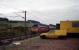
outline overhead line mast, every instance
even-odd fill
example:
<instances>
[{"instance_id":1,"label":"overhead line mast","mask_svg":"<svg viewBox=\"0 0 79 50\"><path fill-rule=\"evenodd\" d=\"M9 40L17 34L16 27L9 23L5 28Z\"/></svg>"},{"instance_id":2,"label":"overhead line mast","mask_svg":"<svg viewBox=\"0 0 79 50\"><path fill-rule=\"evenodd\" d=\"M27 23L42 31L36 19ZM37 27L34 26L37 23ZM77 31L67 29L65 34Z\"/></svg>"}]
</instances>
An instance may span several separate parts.
<instances>
[{"instance_id":1,"label":"overhead line mast","mask_svg":"<svg viewBox=\"0 0 79 50\"><path fill-rule=\"evenodd\" d=\"M26 26L26 10L24 11L25 15L25 34L27 38Z\"/></svg>"}]
</instances>

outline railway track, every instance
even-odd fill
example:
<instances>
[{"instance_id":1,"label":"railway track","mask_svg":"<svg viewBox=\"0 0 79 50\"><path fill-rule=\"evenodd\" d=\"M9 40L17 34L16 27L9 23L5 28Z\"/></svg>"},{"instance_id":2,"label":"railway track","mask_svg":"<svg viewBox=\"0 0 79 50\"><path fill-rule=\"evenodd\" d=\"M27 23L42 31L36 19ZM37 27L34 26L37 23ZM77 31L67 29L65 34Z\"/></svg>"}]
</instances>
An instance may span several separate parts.
<instances>
[{"instance_id":1,"label":"railway track","mask_svg":"<svg viewBox=\"0 0 79 50\"><path fill-rule=\"evenodd\" d=\"M14 41L19 41L30 38L38 36L40 34L30 34L32 35L28 35L28 37L24 36L15 37L11 38L3 39L0 40L0 46L5 45L7 45L13 42Z\"/></svg>"}]
</instances>

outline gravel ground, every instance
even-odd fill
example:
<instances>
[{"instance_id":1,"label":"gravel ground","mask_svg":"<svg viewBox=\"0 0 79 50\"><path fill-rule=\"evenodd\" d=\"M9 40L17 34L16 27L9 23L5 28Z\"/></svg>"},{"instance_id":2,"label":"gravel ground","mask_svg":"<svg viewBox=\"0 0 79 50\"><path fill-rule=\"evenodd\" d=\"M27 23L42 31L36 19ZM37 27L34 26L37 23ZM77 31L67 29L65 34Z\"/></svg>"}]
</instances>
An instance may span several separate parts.
<instances>
[{"instance_id":1,"label":"gravel ground","mask_svg":"<svg viewBox=\"0 0 79 50\"><path fill-rule=\"evenodd\" d=\"M36 37L28 39L21 41L17 41L21 43L22 44L17 45L11 44L7 46L6 45L6 50L79 50L79 39L77 38L71 38L62 40L60 39L40 39L39 35L38 37Z\"/></svg>"}]
</instances>

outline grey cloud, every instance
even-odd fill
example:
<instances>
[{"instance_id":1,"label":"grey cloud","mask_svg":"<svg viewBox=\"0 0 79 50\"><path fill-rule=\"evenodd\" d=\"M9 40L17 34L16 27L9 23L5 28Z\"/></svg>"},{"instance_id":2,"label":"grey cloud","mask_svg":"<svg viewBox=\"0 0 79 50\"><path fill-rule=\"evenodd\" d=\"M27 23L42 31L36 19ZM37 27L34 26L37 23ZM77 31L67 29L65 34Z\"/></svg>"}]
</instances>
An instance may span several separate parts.
<instances>
[{"instance_id":1,"label":"grey cloud","mask_svg":"<svg viewBox=\"0 0 79 50\"><path fill-rule=\"evenodd\" d=\"M61 20L66 20L79 19L78 15L79 17L78 12L79 14L79 0L0 0L0 7L4 7L5 10L6 8L9 9L13 9L17 10L18 9L27 10L27 20L31 19L34 20L40 21L40 22L48 24L52 23L53 24L54 23L55 25L55 23L60 21ZM22 18L17 18L16 16L16 19L23 20ZM13 17L8 18L11 19L13 19Z\"/></svg>"}]
</instances>

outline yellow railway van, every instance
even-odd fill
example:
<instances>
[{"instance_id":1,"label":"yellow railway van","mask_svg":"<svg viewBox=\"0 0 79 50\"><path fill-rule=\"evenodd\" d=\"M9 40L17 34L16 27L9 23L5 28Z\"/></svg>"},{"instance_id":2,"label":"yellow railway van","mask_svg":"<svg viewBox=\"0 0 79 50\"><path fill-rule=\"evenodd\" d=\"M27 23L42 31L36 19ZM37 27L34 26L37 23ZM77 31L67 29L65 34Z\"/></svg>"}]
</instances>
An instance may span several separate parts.
<instances>
[{"instance_id":1,"label":"yellow railway van","mask_svg":"<svg viewBox=\"0 0 79 50\"><path fill-rule=\"evenodd\" d=\"M60 21L60 23L57 27L56 25L57 28L59 25L59 30L58 28L54 30L51 30L48 32L40 34L40 37L43 38L58 38L71 37L78 37L79 35L79 21L75 20L71 21Z\"/></svg>"}]
</instances>

